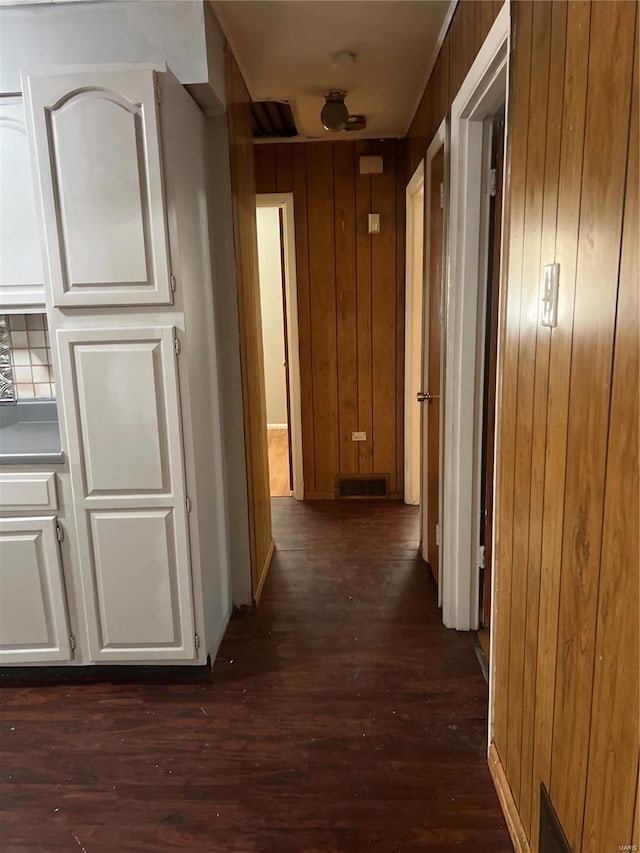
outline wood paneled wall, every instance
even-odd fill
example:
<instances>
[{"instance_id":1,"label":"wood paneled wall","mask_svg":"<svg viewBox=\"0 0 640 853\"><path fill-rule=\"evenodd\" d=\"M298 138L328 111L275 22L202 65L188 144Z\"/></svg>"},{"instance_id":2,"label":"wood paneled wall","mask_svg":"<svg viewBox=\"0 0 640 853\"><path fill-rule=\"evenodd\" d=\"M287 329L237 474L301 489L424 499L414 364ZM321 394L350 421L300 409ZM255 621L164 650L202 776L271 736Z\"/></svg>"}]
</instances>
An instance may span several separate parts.
<instances>
[{"instance_id":1,"label":"wood paneled wall","mask_svg":"<svg viewBox=\"0 0 640 853\"><path fill-rule=\"evenodd\" d=\"M640 287L638 265L638 6L632 2L517 2L512 3L513 22L508 127L508 173L503 274L497 471L495 612L491 635L494 658L494 742L522 828L534 852L538 850L540 784L545 784L573 850L598 852L638 843L639 682L638 403L638 295ZM414 170L451 103L498 9L498 4L460 2L409 134L409 174ZM560 263L559 323L553 330L537 325L541 266L556 261Z\"/></svg>"},{"instance_id":2,"label":"wood paneled wall","mask_svg":"<svg viewBox=\"0 0 640 853\"><path fill-rule=\"evenodd\" d=\"M294 192L302 407L303 455L305 499L334 498L336 474L368 473L389 474L391 496L400 497L403 490L404 255L405 250L404 195L406 167L404 142L394 140L375 142L340 142L255 145L257 193ZM384 174L359 176L359 155L369 153L383 156ZM381 233L372 237L367 232L367 213L381 213ZM355 443L351 438L352 431L367 431L367 441Z\"/></svg>"},{"instance_id":3,"label":"wood paneled wall","mask_svg":"<svg viewBox=\"0 0 640 853\"><path fill-rule=\"evenodd\" d=\"M498 470L496 619L495 626L495 740L525 831L537 850L540 783L546 786L573 850L600 851L631 843L638 761L638 103L636 4L629 2L519 2L514 5L514 46L511 84L508 255L502 338L502 388L499 400L500 457ZM560 263L559 325L552 330L537 325L541 265L555 261Z\"/></svg>"},{"instance_id":4,"label":"wood paneled wall","mask_svg":"<svg viewBox=\"0 0 640 853\"><path fill-rule=\"evenodd\" d=\"M244 417L253 593L258 598L268 570L274 546L271 525L264 375L256 226L255 185L251 123L250 96L231 51L226 49L226 75L231 185L233 204L234 233Z\"/></svg>"},{"instance_id":5,"label":"wood paneled wall","mask_svg":"<svg viewBox=\"0 0 640 853\"><path fill-rule=\"evenodd\" d=\"M450 107L456 94L503 4L503 0L460 0L457 7L420 103L408 133L408 176L412 175L425 153L441 122L450 112Z\"/></svg>"}]
</instances>

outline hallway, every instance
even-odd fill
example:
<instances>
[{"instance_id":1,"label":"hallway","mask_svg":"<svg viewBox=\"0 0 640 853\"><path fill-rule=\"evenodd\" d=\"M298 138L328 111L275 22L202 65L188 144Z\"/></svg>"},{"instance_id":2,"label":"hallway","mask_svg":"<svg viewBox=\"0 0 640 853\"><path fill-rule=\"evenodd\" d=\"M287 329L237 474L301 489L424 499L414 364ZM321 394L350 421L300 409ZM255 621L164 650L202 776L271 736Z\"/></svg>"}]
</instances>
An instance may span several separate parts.
<instances>
[{"instance_id":1,"label":"hallway","mask_svg":"<svg viewBox=\"0 0 640 853\"><path fill-rule=\"evenodd\" d=\"M457 849L493 853L512 849L486 764L486 687L468 634L447 631L441 623L431 574L417 557L417 511L400 503L301 503L281 498L273 503L274 531L278 547L258 612L233 618L211 677L202 672L128 674L128 683L110 684L111 673L73 675L73 684L49 671L50 686L2 688L0 708L0 848L14 851L205 851L251 853L346 853Z\"/></svg>"}]
</instances>

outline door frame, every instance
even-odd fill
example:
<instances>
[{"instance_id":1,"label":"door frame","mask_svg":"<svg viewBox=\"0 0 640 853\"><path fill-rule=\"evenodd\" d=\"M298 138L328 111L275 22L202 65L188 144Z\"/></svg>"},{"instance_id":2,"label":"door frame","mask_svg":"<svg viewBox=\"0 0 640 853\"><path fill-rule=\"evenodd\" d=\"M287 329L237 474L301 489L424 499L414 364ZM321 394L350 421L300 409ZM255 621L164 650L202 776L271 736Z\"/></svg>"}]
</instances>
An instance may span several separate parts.
<instances>
[{"instance_id":1,"label":"door frame","mask_svg":"<svg viewBox=\"0 0 640 853\"><path fill-rule=\"evenodd\" d=\"M450 227L448 235L449 274L447 283L446 388L444 411L444 452L441 568L443 619L445 626L461 630L475 630L479 624L479 543L474 542L474 513L476 509L478 428L475 415L478 390L477 360L478 342L477 310L486 296L486 273L481 264L482 206L483 122L505 102L508 111L507 87L510 34L510 4L505 2L451 106L451 158ZM497 385L501 380L498 366ZM496 499L494 472L494 504Z\"/></svg>"},{"instance_id":2,"label":"door frame","mask_svg":"<svg viewBox=\"0 0 640 853\"><path fill-rule=\"evenodd\" d=\"M425 156L426 172L424 197L425 201L424 226L425 232L424 267L424 289L423 293L421 390L424 390L426 360L429 349L429 302L428 295L431 284L430 277L430 235L431 225L429 201L431 197L432 185L432 161L441 149L444 148L443 183L444 187L443 228L443 250L441 306L440 396L439 435L439 516L437 522L442 530L443 473L444 451L444 421L445 375L445 349L447 322L446 309L447 275L447 255L449 196L449 139L447 131L447 118L444 117L429 145ZM428 492L424 485L428 475L426 456L422 451L426 444L426 407L421 405L421 489L420 536L422 549L424 519L428 513ZM438 605L442 605L442 583L438 582ZM422 553L423 559L427 559L423 549ZM440 559L439 572L443 566ZM414 398L414 406L418 404Z\"/></svg>"},{"instance_id":3,"label":"door frame","mask_svg":"<svg viewBox=\"0 0 640 853\"><path fill-rule=\"evenodd\" d=\"M287 334L289 384L290 388L290 424L293 489L293 497L299 500L304 500L302 442L301 392L300 371L297 290L294 206L294 193L263 193L256 195L256 208L276 208L282 211L283 227L286 324Z\"/></svg>"},{"instance_id":4,"label":"door frame","mask_svg":"<svg viewBox=\"0 0 640 853\"><path fill-rule=\"evenodd\" d=\"M425 290L425 216L426 204L424 200L425 182L425 161L423 158L418 165L406 188L406 266L405 289L405 352L404 455L404 502L408 504L420 504L421 494L421 456L417 476L412 463L415 452L421 453L421 427L415 435L412 423L412 414L416 405L415 394L418 388L412 387L415 367L414 358L418 350L420 381L422 377L423 347L423 301ZM415 196L423 190L423 222L421 248L422 254L422 273L418 283L415 278L415 255L416 251L415 230ZM418 312L421 319L418 338L416 338L413 320Z\"/></svg>"}]
</instances>

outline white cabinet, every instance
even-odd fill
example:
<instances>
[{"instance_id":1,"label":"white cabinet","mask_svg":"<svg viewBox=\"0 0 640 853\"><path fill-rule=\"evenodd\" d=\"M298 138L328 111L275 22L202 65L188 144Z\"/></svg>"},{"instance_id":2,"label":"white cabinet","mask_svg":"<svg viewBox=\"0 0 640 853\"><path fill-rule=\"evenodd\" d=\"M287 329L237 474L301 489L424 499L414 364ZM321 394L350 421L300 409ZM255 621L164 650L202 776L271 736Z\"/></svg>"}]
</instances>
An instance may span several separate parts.
<instances>
[{"instance_id":1,"label":"white cabinet","mask_svg":"<svg viewBox=\"0 0 640 853\"><path fill-rule=\"evenodd\" d=\"M75 512L78 529L84 607L88 627L90 659L97 662L192 659L196 653L178 381L173 328L167 325L141 328L62 330L57 331L60 371L59 381L65 406Z\"/></svg>"},{"instance_id":2,"label":"white cabinet","mask_svg":"<svg viewBox=\"0 0 640 853\"><path fill-rule=\"evenodd\" d=\"M33 185L24 115L23 102L20 96L0 97L0 308L44 304L44 276Z\"/></svg>"},{"instance_id":3,"label":"white cabinet","mask_svg":"<svg viewBox=\"0 0 640 853\"><path fill-rule=\"evenodd\" d=\"M0 519L0 662L4 664L62 662L71 660L72 654L64 585L54 516Z\"/></svg>"},{"instance_id":4,"label":"white cabinet","mask_svg":"<svg viewBox=\"0 0 640 853\"><path fill-rule=\"evenodd\" d=\"M73 73L31 74L28 78L25 94L45 230L52 304L59 307L123 306L171 304L172 292L158 117L158 86L155 72L149 67L109 70L97 66Z\"/></svg>"}]
</instances>

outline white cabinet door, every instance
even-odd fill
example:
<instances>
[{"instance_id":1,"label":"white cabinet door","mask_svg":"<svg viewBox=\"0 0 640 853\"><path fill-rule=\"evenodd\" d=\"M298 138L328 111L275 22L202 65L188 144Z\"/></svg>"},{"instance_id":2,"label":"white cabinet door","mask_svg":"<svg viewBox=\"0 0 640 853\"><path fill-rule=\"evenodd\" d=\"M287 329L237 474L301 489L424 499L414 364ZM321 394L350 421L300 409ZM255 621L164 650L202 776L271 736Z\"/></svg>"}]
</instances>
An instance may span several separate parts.
<instances>
[{"instance_id":1,"label":"white cabinet door","mask_svg":"<svg viewBox=\"0 0 640 853\"><path fill-rule=\"evenodd\" d=\"M55 661L69 661L72 657L64 586L54 516L26 518L6 518L0 520L0 663L33 663Z\"/></svg>"},{"instance_id":2,"label":"white cabinet door","mask_svg":"<svg viewBox=\"0 0 640 853\"><path fill-rule=\"evenodd\" d=\"M18 96L0 97L0 308L44 304L44 275L42 261L42 252L37 221L35 200L22 98Z\"/></svg>"},{"instance_id":3,"label":"white cabinet door","mask_svg":"<svg viewBox=\"0 0 640 853\"><path fill-rule=\"evenodd\" d=\"M177 369L172 326L128 329L57 331L60 377L69 445L84 603L91 660L98 662L193 659L196 653Z\"/></svg>"},{"instance_id":4,"label":"white cabinet door","mask_svg":"<svg viewBox=\"0 0 640 853\"><path fill-rule=\"evenodd\" d=\"M159 132L156 75L153 69L107 70L98 66L71 73L28 75L25 93L31 141L37 166L37 184L41 202L53 305L62 307L170 304L172 298L166 217Z\"/></svg>"}]
</instances>

